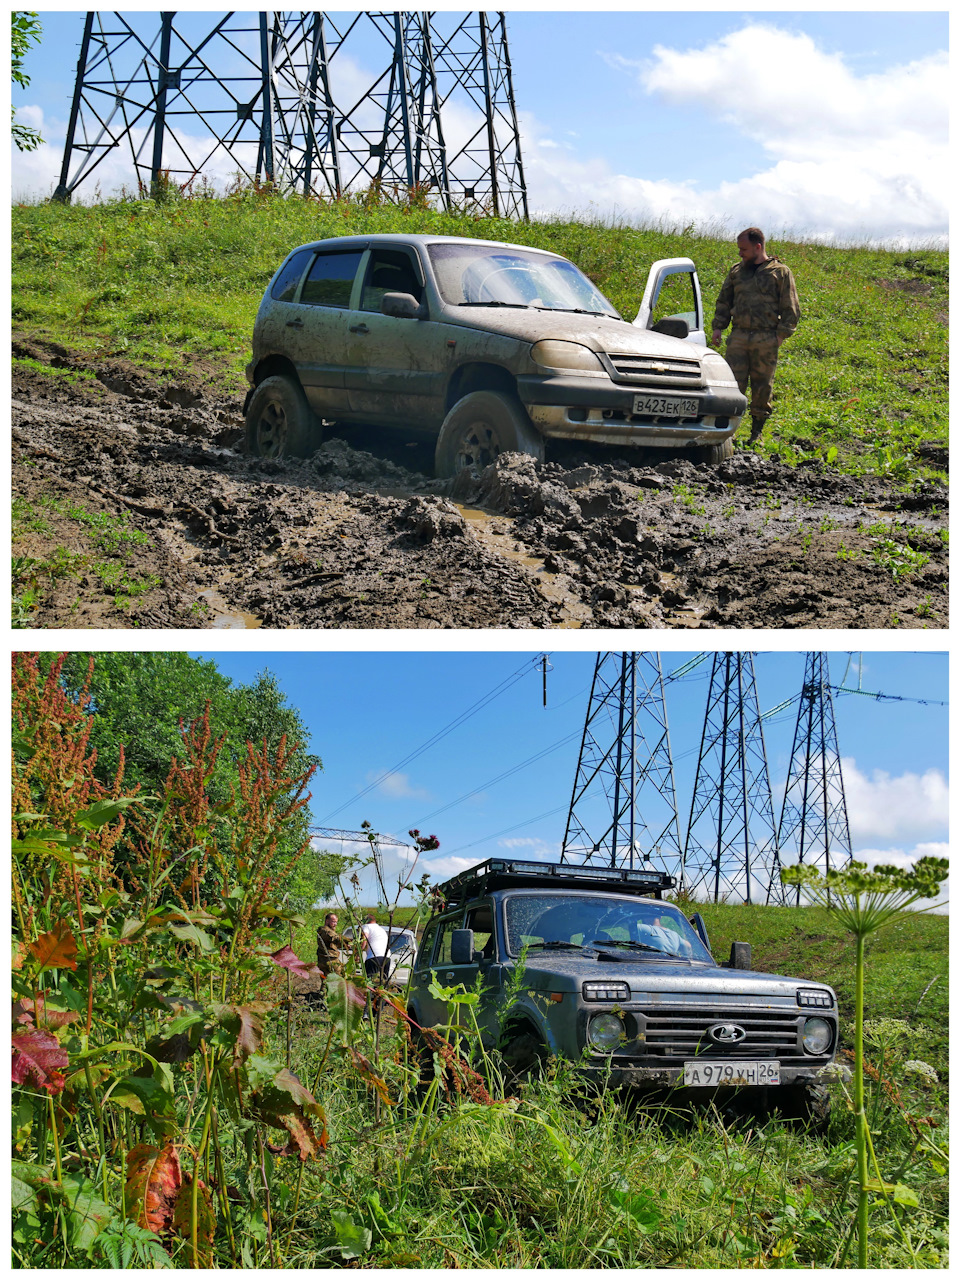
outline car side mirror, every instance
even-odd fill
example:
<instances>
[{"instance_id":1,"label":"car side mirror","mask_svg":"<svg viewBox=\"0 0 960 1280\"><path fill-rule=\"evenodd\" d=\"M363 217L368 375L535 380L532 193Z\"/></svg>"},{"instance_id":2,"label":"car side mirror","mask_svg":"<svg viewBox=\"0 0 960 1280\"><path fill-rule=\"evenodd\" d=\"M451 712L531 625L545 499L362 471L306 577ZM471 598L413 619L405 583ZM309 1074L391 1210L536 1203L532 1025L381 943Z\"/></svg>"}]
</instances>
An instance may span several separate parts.
<instances>
[{"instance_id":1,"label":"car side mirror","mask_svg":"<svg viewBox=\"0 0 960 1280\"><path fill-rule=\"evenodd\" d=\"M461 929L452 931L451 938L451 964L456 965L472 963L474 958L474 934L472 929Z\"/></svg>"},{"instance_id":2,"label":"car side mirror","mask_svg":"<svg viewBox=\"0 0 960 1280\"><path fill-rule=\"evenodd\" d=\"M701 913L696 913L689 918L691 924L694 928L698 936L709 952L710 948L707 928Z\"/></svg>"},{"instance_id":3,"label":"car side mirror","mask_svg":"<svg viewBox=\"0 0 960 1280\"><path fill-rule=\"evenodd\" d=\"M411 294L398 292L388 292L383 295L380 307L381 313L395 318L412 319L417 318L420 312L420 304Z\"/></svg>"},{"instance_id":4,"label":"car side mirror","mask_svg":"<svg viewBox=\"0 0 960 1280\"><path fill-rule=\"evenodd\" d=\"M747 970L752 970L752 949L750 943L735 940L731 945L728 967L732 969Z\"/></svg>"},{"instance_id":5,"label":"car side mirror","mask_svg":"<svg viewBox=\"0 0 960 1280\"><path fill-rule=\"evenodd\" d=\"M651 326L651 331L682 339L686 339L689 335L690 329L687 321L677 317L666 317Z\"/></svg>"}]
</instances>

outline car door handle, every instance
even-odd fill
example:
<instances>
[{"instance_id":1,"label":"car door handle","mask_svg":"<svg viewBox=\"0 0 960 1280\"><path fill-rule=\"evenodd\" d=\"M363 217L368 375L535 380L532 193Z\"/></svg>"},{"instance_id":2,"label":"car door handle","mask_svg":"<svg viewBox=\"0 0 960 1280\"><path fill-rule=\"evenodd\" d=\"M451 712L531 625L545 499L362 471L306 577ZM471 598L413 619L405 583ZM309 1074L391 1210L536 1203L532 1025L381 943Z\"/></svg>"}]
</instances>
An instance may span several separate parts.
<instances>
[{"instance_id":1,"label":"car door handle","mask_svg":"<svg viewBox=\"0 0 960 1280\"><path fill-rule=\"evenodd\" d=\"M286 322L286 327L303 328L304 324L302 319L296 319Z\"/></svg>"},{"instance_id":2,"label":"car door handle","mask_svg":"<svg viewBox=\"0 0 960 1280\"><path fill-rule=\"evenodd\" d=\"M364 322L359 322L361 323L349 327L350 332L361 334L365 334L369 333L369 329Z\"/></svg>"}]
</instances>

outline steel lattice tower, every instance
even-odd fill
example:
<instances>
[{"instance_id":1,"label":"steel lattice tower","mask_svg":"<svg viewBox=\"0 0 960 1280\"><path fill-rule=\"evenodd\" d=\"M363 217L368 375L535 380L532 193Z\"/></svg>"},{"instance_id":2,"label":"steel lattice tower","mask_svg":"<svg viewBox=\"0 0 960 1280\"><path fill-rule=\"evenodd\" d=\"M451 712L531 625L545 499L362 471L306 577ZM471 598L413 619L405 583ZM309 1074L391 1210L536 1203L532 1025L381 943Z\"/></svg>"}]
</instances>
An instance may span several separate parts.
<instances>
[{"instance_id":1,"label":"steel lattice tower","mask_svg":"<svg viewBox=\"0 0 960 1280\"><path fill-rule=\"evenodd\" d=\"M674 778L659 653L604 653L597 658L561 856L562 862L582 862L614 867L655 867L681 879L682 858ZM605 812L595 802L601 788L606 801Z\"/></svg>"},{"instance_id":2,"label":"steel lattice tower","mask_svg":"<svg viewBox=\"0 0 960 1280\"><path fill-rule=\"evenodd\" d=\"M847 865L853 858L826 653L815 652L806 654L805 674L793 743L790 767L780 820L779 845L782 856L796 854L796 862L815 866L822 872ZM800 906L801 888L796 886L796 903Z\"/></svg>"},{"instance_id":3,"label":"steel lattice tower","mask_svg":"<svg viewBox=\"0 0 960 1280\"><path fill-rule=\"evenodd\" d=\"M768 767L757 695L752 652L717 653L714 657L684 854L684 888L692 897L705 892L708 899L784 904L784 897Z\"/></svg>"},{"instance_id":4,"label":"steel lattice tower","mask_svg":"<svg viewBox=\"0 0 960 1280\"><path fill-rule=\"evenodd\" d=\"M161 194L165 186L234 180L329 198L365 190L384 202L406 203L412 194L445 208L477 208L506 218L527 218L528 210L504 14L482 11L461 15L439 12L366 12L350 15L313 12L199 14L191 12L91 12L86 15L60 179L54 198L67 202L117 148L128 149L138 194ZM374 81L357 84L357 67L372 62Z\"/></svg>"}]
</instances>

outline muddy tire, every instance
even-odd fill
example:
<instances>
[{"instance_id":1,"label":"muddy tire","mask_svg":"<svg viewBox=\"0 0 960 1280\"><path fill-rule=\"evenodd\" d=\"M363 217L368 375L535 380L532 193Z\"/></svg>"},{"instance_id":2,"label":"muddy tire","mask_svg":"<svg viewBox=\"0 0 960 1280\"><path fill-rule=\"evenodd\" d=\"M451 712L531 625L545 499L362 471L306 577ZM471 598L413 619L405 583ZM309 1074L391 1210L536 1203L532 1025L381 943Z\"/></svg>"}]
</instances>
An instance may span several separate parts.
<instances>
[{"instance_id":1,"label":"muddy tire","mask_svg":"<svg viewBox=\"0 0 960 1280\"><path fill-rule=\"evenodd\" d=\"M786 1103L785 1114L791 1119L797 1121L814 1133L823 1134L827 1129L831 1107L830 1095L826 1086L816 1081L802 1081L793 1085L789 1092L789 1099Z\"/></svg>"},{"instance_id":2,"label":"muddy tire","mask_svg":"<svg viewBox=\"0 0 960 1280\"><path fill-rule=\"evenodd\" d=\"M539 1038L531 1033L523 1033L516 1036L506 1044L501 1053L509 1084L515 1084L535 1078L542 1074L548 1057L547 1048Z\"/></svg>"},{"instance_id":3,"label":"muddy tire","mask_svg":"<svg viewBox=\"0 0 960 1280\"><path fill-rule=\"evenodd\" d=\"M436 475L441 478L451 478L465 471L478 475L503 452L519 452L529 455L542 463L544 456L543 438L535 429L517 397L511 394L497 391L476 391L465 396L452 407L442 424L436 445L435 464Z\"/></svg>"},{"instance_id":4,"label":"muddy tire","mask_svg":"<svg viewBox=\"0 0 960 1280\"><path fill-rule=\"evenodd\" d=\"M693 462L710 465L717 465L726 460L733 457L734 453L733 437L729 437L718 444L697 446L693 447L684 454Z\"/></svg>"},{"instance_id":5,"label":"muddy tire","mask_svg":"<svg viewBox=\"0 0 960 1280\"><path fill-rule=\"evenodd\" d=\"M251 455L265 458L300 457L310 456L320 445L322 438L322 426L310 409L302 388L289 377L276 375L267 378L259 384L253 394L245 417L247 450Z\"/></svg>"}]
</instances>

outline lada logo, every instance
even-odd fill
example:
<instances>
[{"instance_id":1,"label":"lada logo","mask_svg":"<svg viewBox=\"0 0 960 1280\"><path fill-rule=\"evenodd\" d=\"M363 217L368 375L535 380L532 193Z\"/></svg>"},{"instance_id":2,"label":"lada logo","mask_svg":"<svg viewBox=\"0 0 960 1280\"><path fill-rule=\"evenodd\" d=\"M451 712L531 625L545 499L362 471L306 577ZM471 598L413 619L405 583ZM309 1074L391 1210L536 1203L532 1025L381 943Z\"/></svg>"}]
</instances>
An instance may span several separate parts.
<instances>
[{"instance_id":1,"label":"lada logo","mask_svg":"<svg viewBox=\"0 0 960 1280\"><path fill-rule=\"evenodd\" d=\"M707 1034L712 1041L719 1044L737 1044L746 1039L747 1033L744 1028L736 1024L724 1023L726 1024L717 1024L709 1028Z\"/></svg>"}]
</instances>

